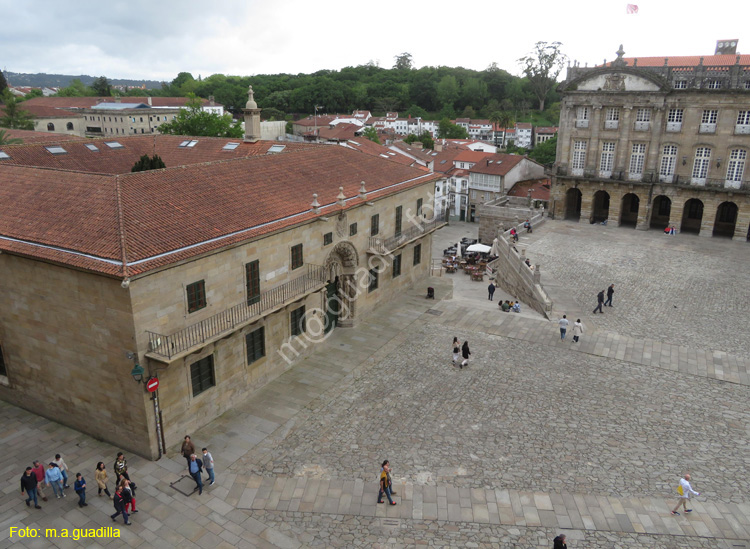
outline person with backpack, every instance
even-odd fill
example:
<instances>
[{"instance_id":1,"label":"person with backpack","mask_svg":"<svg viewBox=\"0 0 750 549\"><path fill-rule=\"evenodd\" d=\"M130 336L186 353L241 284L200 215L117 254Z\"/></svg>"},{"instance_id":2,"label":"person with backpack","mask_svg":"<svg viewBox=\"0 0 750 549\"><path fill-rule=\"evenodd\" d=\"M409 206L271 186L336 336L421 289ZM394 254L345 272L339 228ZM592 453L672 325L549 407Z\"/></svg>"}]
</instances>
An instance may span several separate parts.
<instances>
[{"instance_id":1,"label":"person with backpack","mask_svg":"<svg viewBox=\"0 0 750 549\"><path fill-rule=\"evenodd\" d=\"M691 494L697 496L701 494L693 490L690 482L691 478L690 474L686 474L681 478L677 488L678 494L678 502L675 508L671 512L672 515L679 515L681 514L677 511L682 504L685 513L689 513L693 510L687 508L687 504L691 498Z\"/></svg>"},{"instance_id":2,"label":"person with backpack","mask_svg":"<svg viewBox=\"0 0 750 549\"><path fill-rule=\"evenodd\" d=\"M113 499L113 503L116 513L111 516L112 521L115 522L117 517L121 514L123 515L124 523L126 525L132 525L128 520L128 514L125 508L124 500L122 494L123 489L122 486L118 486L114 495Z\"/></svg>"}]
</instances>

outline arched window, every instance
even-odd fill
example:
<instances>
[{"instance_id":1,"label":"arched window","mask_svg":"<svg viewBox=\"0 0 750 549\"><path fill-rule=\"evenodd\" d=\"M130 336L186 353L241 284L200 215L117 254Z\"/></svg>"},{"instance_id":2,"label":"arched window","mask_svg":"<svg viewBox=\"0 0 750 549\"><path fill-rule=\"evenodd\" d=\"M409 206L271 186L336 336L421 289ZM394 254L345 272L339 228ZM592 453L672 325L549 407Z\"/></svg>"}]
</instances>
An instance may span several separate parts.
<instances>
[{"instance_id":1,"label":"arched window","mask_svg":"<svg viewBox=\"0 0 750 549\"><path fill-rule=\"evenodd\" d=\"M66 125L66 128L68 131L72 131L74 128L74 126L72 122L68 122Z\"/></svg>"},{"instance_id":2,"label":"arched window","mask_svg":"<svg viewBox=\"0 0 750 549\"><path fill-rule=\"evenodd\" d=\"M47 130L50 131L55 131L55 127L53 123L52 124L51 122L47 124Z\"/></svg>"}]
</instances>

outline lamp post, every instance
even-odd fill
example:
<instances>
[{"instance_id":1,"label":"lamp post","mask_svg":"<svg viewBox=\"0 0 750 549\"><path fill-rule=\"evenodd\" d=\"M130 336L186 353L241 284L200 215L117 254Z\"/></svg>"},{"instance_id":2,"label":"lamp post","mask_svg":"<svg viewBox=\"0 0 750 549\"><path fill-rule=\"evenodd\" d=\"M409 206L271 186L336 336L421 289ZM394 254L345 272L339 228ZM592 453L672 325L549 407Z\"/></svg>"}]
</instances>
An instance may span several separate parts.
<instances>
[{"instance_id":1,"label":"lamp post","mask_svg":"<svg viewBox=\"0 0 750 549\"><path fill-rule=\"evenodd\" d=\"M152 395L150 399L153 403L157 436L158 456L158 460L165 452L166 446L161 425L161 412L159 406L157 391L153 389L149 389ZM137 353L127 351L126 356L129 360L133 360L134 364L130 374L137 383L143 383L147 385L152 379L159 380L150 374L144 383L145 370L139 363Z\"/></svg>"},{"instance_id":2,"label":"lamp post","mask_svg":"<svg viewBox=\"0 0 750 549\"><path fill-rule=\"evenodd\" d=\"M317 116L318 109L323 109L323 106L314 105L314 130L316 141L318 140Z\"/></svg>"}]
</instances>

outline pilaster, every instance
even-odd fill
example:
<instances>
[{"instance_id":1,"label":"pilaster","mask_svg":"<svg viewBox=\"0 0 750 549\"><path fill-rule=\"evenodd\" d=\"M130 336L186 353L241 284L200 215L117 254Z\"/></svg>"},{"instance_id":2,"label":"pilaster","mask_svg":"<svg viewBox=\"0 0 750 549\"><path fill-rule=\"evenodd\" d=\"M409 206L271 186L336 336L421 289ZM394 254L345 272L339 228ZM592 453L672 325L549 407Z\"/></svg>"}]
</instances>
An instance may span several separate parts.
<instances>
[{"instance_id":1,"label":"pilaster","mask_svg":"<svg viewBox=\"0 0 750 549\"><path fill-rule=\"evenodd\" d=\"M610 196L610 200L608 218L607 224L614 227L619 227L620 225L622 206L622 198L624 194L619 185L616 184L608 189Z\"/></svg>"},{"instance_id":2,"label":"pilaster","mask_svg":"<svg viewBox=\"0 0 750 549\"><path fill-rule=\"evenodd\" d=\"M714 192L709 195L707 194L703 200L704 207L703 208L703 213L699 235L703 237L712 237L717 213L717 208L719 203Z\"/></svg>"},{"instance_id":3,"label":"pilaster","mask_svg":"<svg viewBox=\"0 0 750 549\"><path fill-rule=\"evenodd\" d=\"M630 138L633 122L632 117L633 105L624 105L623 110L622 131L617 142L615 162L614 161L613 171L618 171L627 172L630 155Z\"/></svg>"},{"instance_id":4,"label":"pilaster","mask_svg":"<svg viewBox=\"0 0 750 549\"><path fill-rule=\"evenodd\" d=\"M581 204L581 210L579 220L584 220L590 223L593 216L593 196L594 192L589 188L586 189L579 189L582 191Z\"/></svg>"}]
</instances>

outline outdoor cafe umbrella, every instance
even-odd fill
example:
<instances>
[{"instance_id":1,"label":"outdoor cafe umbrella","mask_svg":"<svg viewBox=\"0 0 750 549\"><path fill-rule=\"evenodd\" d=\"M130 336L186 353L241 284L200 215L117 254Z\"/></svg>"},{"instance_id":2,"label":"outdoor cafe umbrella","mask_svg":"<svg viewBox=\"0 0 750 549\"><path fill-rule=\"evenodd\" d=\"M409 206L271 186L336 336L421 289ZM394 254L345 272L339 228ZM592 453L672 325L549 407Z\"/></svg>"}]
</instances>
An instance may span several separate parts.
<instances>
[{"instance_id":1,"label":"outdoor cafe umbrella","mask_svg":"<svg viewBox=\"0 0 750 549\"><path fill-rule=\"evenodd\" d=\"M471 245L467 248L467 252L471 252L488 253L492 248L489 246L483 244L477 243Z\"/></svg>"}]
</instances>

